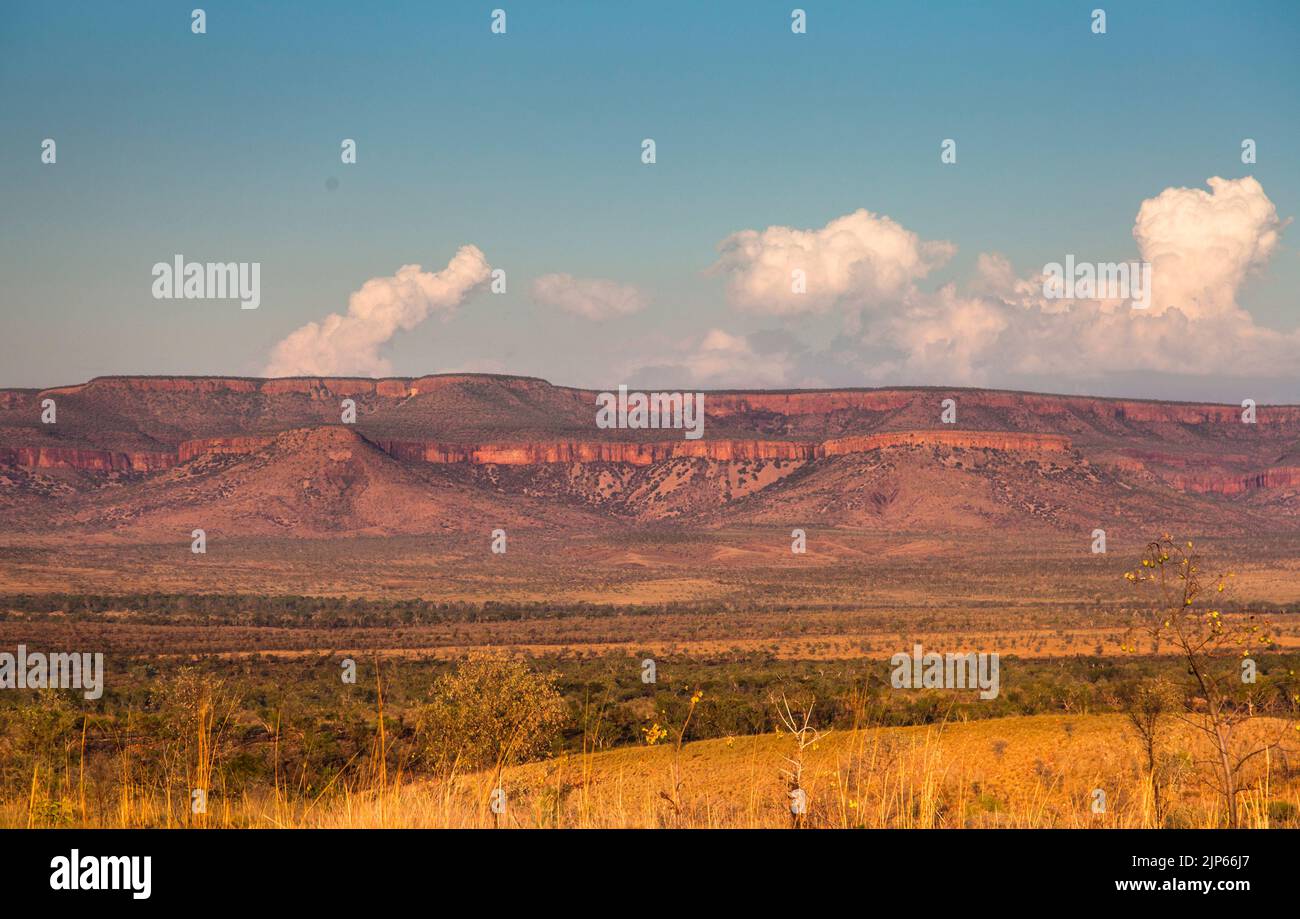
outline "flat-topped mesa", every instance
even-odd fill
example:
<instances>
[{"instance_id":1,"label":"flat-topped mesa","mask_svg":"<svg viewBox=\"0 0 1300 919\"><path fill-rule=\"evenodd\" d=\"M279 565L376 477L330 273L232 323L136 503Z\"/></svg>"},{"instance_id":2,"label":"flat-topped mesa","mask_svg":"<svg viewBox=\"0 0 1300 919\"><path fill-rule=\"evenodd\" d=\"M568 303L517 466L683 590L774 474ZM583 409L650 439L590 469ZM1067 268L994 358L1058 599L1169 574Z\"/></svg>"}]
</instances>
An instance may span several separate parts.
<instances>
[{"instance_id":1,"label":"flat-topped mesa","mask_svg":"<svg viewBox=\"0 0 1300 919\"><path fill-rule=\"evenodd\" d=\"M269 379L226 377L100 377L78 386L0 391L0 464L106 472L149 473L212 454L249 454L268 447L279 433L336 426L355 409L355 432L401 461L516 466L573 463L610 463L643 466L686 457L722 462L777 461L805 462L886 448L921 447L984 449L1027 454L1078 452L1094 464L1152 475L1183 488L1229 494L1288 481L1288 455L1300 430L1300 405L1258 406L1255 425L1243 425L1238 405L1162 402L970 389L925 388L706 392L704 438L687 441L679 431L597 429L595 391L556 386L538 378L480 374L449 374L407 378L302 377ZM956 399L962 427L939 425L941 400ZM48 398L57 403L58 425L44 423L42 404Z\"/></svg>"},{"instance_id":2,"label":"flat-topped mesa","mask_svg":"<svg viewBox=\"0 0 1300 919\"><path fill-rule=\"evenodd\" d=\"M313 377L261 378L226 377L97 377L85 383L34 391L0 390L0 400L7 393L24 393L29 396L52 397L89 392L154 393L208 395L222 393L271 396L291 394L302 394L319 397L341 397L372 396L395 399L405 399L422 392L426 393L470 382L491 380L499 385L524 390L540 386L552 389L551 384L535 378L469 374L445 374L411 378Z\"/></svg>"},{"instance_id":3,"label":"flat-topped mesa","mask_svg":"<svg viewBox=\"0 0 1300 919\"><path fill-rule=\"evenodd\" d=\"M923 389L834 390L775 392L706 392L706 415L715 418L752 413L768 413L790 416L822 414L852 410L879 413L898 412L920 402L933 401L936 415L940 398L954 398L962 410L988 409L1044 418L1072 415L1101 420L1150 424L1208 424L1241 425L1243 408L1230 404L1172 402L1000 391L927 388ZM1258 426L1300 425L1300 405L1262 405L1256 408Z\"/></svg>"},{"instance_id":4,"label":"flat-topped mesa","mask_svg":"<svg viewBox=\"0 0 1300 919\"><path fill-rule=\"evenodd\" d=\"M1147 424L1238 425L1242 420L1242 407L1237 404L1177 402L1032 393L997 390L919 387L911 388L767 391L705 391L706 415L716 420L749 413L794 416L824 415L837 412L896 413L909 408L937 411L940 398L955 398L963 410L982 409L1041 419L1071 416L1111 422ZM399 378L325 377L258 378L226 377L97 377L85 383L42 390L0 390L0 408L32 407L45 397L104 394L126 398L153 393L203 396L226 393L256 399L305 395L313 401L349 398L398 401L468 388L493 388L502 393L546 395L552 404L594 405L598 391L557 386L538 378L488 374L451 373ZM1262 427L1300 424L1300 405L1259 405L1256 423Z\"/></svg>"}]
</instances>

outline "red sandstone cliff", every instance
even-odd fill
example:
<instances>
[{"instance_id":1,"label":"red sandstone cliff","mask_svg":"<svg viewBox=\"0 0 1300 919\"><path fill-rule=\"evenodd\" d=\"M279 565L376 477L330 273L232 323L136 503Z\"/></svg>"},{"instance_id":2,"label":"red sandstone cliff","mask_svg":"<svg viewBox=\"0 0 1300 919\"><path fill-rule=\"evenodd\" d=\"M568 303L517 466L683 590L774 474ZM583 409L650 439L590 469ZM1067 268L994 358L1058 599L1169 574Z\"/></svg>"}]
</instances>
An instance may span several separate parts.
<instances>
[{"instance_id":1,"label":"red sandstone cliff","mask_svg":"<svg viewBox=\"0 0 1300 919\"><path fill-rule=\"evenodd\" d=\"M1231 496L1257 489L1292 488L1300 487L1300 466L1282 466L1242 475L1191 474L1166 476L1168 482L1183 491L1218 494Z\"/></svg>"},{"instance_id":2,"label":"red sandstone cliff","mask_svg":"<svg viewBox=\"0 0 1300 919\"><path fill-rule=\"evenodd\" d=\"M66 468L97 472L123 471L146 472L165 469L176 464L176 455L172 453L148 452L130 452L58 447L0 447L0 464L43 469Z\"/></svg>"},{"instance_id":3,"label":"red sandstone cliff","mask_svg":"<svg viewBox=\"0 0 1300 919\"><path fill-rule=\"evenodd\" d=\"M173 460L173 464L186 462L198 456L228 454L242 455L253 453L270 445L276 441L276 435L206 438L183 441L179 446Z\"/></svg>"},{"instance_id":4,"label":"red sandstone cliff","mask_svg":"<svg viewBox=\"0 0 1300 919\"><path fill-rule=\"evenodd\" d=\"M454 444L427 442L380 441L381 449L400 459L444 464L455 463L517 465L602 462L648 465L674 458L703 458L721 461L732 461L762 459L805 460L816 458L820 445L782 441L744 440L679 440L640 443L555 441L526 443Z\"/></svg>"},{"instance_id":5,"label":"red sandstone cliff","mask_svg":"<svg viewBox=\"0 0 1300 919\"><path fill-rule=\"evenodd\" d=\"M380 441L375 444L395 458L409 462L520 465L605 462L642 466L676 458L700 458L723 462L762 460L803 461L895 447L930 446L1022 452L1069 452L1070 439L1057 435L1041 435L1010 432L903 431L809 443L767 440L677 440L642 443L561 441L518 443L452 444L433 442ZM127 453L104 450L61 448L0 448L0 463L36 468L71 468L89 471L156 471L186 462L203 455L224 454L244 455L254 453L277 441L274 435L196 439L181 442L176 452Z\"/></svg>"},{"instance_id":6,"label":"red sandstone cliff","mask_svg":"<svg viewBox=\"0 0 1300 919\"><path fill-rule=\"evenodd\" d=\"M951 448L996 450L1006 452L1038 452L1065 453L1071 451L1071 440L1063 435L1025 433L1000 431L929 430L919 431L900 431L827 440L820 448L820 455L829 456L850 453L866 452L877 449L905 446L929 446Z\"/></svg>"},{"instance_id":7,"label":"red sandstone cliff","mask_svg":"<svg viewBox=\"0 0 1300 919\"><path fill-rule=\"evenodd\" d=\"M1257 425L1241 425L1239 406L1095 398L981 390L901 389L707 393L705 439L685 440L679 431L600 431L594 428L595 391L556 387L541 379L469 374L450 374L398 379L326 378L107 377L49 390L0 390L0 464L42 469L68 468L96 472L154 472L210 454L249 454L269 446L280 431L338 425L340 400L354 398L358 408L357 432L395 458L409 462L512 465L610 463L644 467L675 458L701 458L722 462L769 460L803 462L882 449L913 446L1063 454L1075 449L1097 466L1152 475L1181 490L1232 495L1255 489L1294 487L1298 469L1286 461L1300 431L1300 406L1259 406ZM956 398L963 427L935 429L941 398ZM53 397L59 405L58 437L39 422L40 402Z\"/></svg>"}]
</instances>

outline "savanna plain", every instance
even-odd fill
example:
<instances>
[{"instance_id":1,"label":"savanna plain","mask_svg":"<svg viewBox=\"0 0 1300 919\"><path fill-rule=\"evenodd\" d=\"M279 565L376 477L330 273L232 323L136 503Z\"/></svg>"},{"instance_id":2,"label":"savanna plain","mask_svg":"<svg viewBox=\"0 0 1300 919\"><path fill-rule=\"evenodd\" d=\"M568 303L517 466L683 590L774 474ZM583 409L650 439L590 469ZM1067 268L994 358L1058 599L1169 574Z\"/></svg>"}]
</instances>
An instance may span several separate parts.
<instances>
[{"instance_id":1,"label":"savanna plain","mask_svg":"<svg viewBox=\"0 0 1300 919\"><path fill-rule=\"evenodd\" d=\"M108 668L99 700L61 689L1 694L0 821L9 826L224 827L1288 827L1300 820L1300 733L1296 732L1300 661L1300 542L1287 538L1152 538L1195 559L1206 591L1189 605L1189 629L1219 620L1222 646L1182 647L1145 575L1158 564L1136 533L1094 553L1086 536L1025 538L1014 532L892 535L850 528L807 529L807 552L796 555L786 529L643 527L557 539L523 532L498 556L483 536L232 540L201 556L184 543L6 544L0 551L0 645L104 650ZM965 689L894 687L890 657L918 645L933 653L998 653L1001 685L996 699ZM1197 665L1220 675L1222 699L1196 681ZM1256 670L1253 684L1237 679L1247 655Z\"/></svg>"}]
</instances>

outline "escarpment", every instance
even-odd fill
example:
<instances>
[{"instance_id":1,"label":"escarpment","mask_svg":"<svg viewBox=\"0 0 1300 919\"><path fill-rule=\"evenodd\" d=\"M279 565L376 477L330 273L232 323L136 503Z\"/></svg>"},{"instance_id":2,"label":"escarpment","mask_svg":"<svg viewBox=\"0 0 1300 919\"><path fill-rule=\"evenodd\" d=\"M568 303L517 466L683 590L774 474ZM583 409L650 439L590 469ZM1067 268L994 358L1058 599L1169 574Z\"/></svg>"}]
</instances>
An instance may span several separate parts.
<instances>
[{"instance_id":1,"label":"escarpment","mask_svg":"<svg viewBox=\"0 0 1300 919\"><path fill-rule=\"evenodd\" d=\"M1253 423L1243 424L1243 407L1228 404L1184 403L996 391L928 388L705 392L703 437L691 440L675 429L604 430L595 426L596 391L556 386L536 378L478 374L449 374L407 378L103 377L69 387L0 390L0 466L146 476L203 458L256 455L287 431L339 427L348 412L352 431L399 462L434 466L537 467L602 464L641 468L682 459L731 464L819 462L884 450L991 451L1021 460L1103 470L1193 493L1227 497L1300 485L1300 405L1257 406ZM940 424L940 403L954 400L959 424ZM47 405L58 409L54 423L42 420Z\"/></svg>"},{"instance_id":2,"label":"escarpment","mask_svg":"<svg viewBox=\"0 0 1300 919\"><path fill-rule=\"evenodd\" d=\"M169 468L177 463L177 454L170 452L129 452L52 446L48 447L12 447L0 446L0 465L18 466L35 469L53 469L64 468L92 472L148 472Z\"/></svg>"},{"instance_id":3,"label":"escarpment","mask_svg":"<svg viewBox=\"0 0 1300 919\"><path fill-rule=\"evenodd\" d=\"M373 444L398 460L423 463L519 466L564 463L609 463L645 466L673 459L704 459L720 462L766 460L803 461L897 447L932 447L1028 452L1069 452L1070 440L1058 435L1021 434L1013 432L901 431L809 443L769 440L670 440L641 443L606 441L569 441L461 443L373 440ZM0 448L0 464L40 468L67 468L90 472L120 471L147 472L166 469L205 455L250 455L275 443L276 435L202 438L182 441L173 452L136 452L50 447Z\"/></svg>"},{"instance_id":4,"label":"escarpment","mask_svg":"<svg viewBox=\"0 0 1300 919\"><path fill-rule=\"evenodd\" d=\"M1228 496L1238 495L1257 489L1289 489L1300 488L1300 466L1279 466L1243 475L1188 474L1171 476L1169 481L1181 490L1205 494L1216 494Z\"/></svg>"}]
</instances>

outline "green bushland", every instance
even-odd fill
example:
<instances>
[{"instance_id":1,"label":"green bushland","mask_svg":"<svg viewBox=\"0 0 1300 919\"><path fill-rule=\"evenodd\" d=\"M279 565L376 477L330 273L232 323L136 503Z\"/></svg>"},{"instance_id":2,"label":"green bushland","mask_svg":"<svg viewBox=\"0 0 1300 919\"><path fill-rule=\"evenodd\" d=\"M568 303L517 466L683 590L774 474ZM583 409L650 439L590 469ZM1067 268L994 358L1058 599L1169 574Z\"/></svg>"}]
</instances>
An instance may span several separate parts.
<instances>
[{"instance_id":1,"label":"green bushland","mask_svg":"<svg viewBox=\"0 0 1300 919\"><path fill-rule=\"evenodd\" d=\"M448 690L459 661L357 656L355 684L342 682L342 656L324 653L288 658L254 655L236 658L108 657L104 696L87 702L77 690L0 692L0 795L9 800L29 794L35 771L42 789L77 788L84 772L92 789L111 788L126 759L136 782L170 787L178 802L187 799L185 765L193 758L194 735L205 711L216 760L212 795L233 795L278 781L283 791L311 800L356 774L431 772L457 751L436 748L438 736L465 737L445 728L464 696ZM657 683L642 683L641 655L617 655L584 659L533 658L526 662L538 681L552 686L564 708L545 710L546 736L529 735L527 754L541 757L641 743L647 724L682 724L694 691L704 692L690 722L689 740L767 733L775 728L771 698L777 692L815 702L818 726L837 730L868 725L914 725L1045 713L1084 714L1118 710L1122 687L1161 676L1185 685L1183 665L1167 657L1071 657L1000 660L1001 694L985 702L973 691L892 689L889 660L799 661L760 655L722 655L707 659L657 659ZM1260 696L1279 713L1294 713L1295 672L1300 670L1300 653L1257 655ZM44 807L50 824L69 821L69 794L50 794ZM428 732L430 705L444 727ZM377 744L381 686L384 743Z\"/></svg>"}]
</instances>

